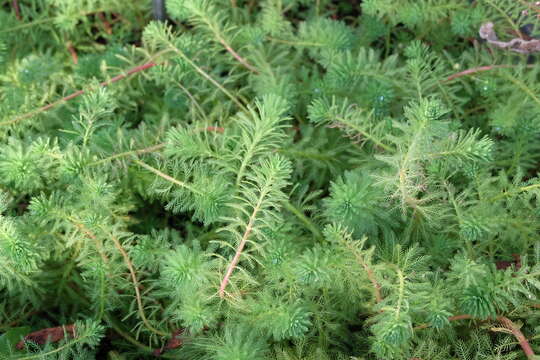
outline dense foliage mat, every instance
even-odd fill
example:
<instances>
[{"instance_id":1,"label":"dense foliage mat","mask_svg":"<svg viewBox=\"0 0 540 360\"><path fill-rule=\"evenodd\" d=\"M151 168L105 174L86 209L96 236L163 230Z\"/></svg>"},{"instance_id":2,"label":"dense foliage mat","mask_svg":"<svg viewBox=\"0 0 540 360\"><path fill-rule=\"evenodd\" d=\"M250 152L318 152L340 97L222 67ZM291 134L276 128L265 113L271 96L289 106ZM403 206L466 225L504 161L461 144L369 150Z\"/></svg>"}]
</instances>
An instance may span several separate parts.
<instances>
[{"instance_id":1,"label":"dense foliage mat","mask_svg":"<svg viewBox=\"0 0 540 360\"><path fill-rule=\"evenodd\" d=\"M15 0L1 2L0 23L0 359L142 359L151 358L233 360L298 359L538 359L540 348L540 180L537 175L540 161L539 3L526 0L166 0L165 15L156 0Z\"/></svg>"}]
</instances>

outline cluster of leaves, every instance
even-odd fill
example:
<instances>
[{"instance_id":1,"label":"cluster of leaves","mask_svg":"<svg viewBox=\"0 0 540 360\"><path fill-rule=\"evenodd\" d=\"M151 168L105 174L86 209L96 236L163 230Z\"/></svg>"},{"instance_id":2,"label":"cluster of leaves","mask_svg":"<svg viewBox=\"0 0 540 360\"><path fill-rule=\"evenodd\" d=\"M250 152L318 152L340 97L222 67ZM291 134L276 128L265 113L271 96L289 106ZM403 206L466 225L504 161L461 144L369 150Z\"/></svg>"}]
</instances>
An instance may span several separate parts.
<instances>
[{"instance_id":1,"label":"cluster of leaves","mask_svg":"<svg viewBox=\"0 0 540 360\"><path fill-rule=\"evenodd\" d=\"M366 0L362 1L298 0L166 0L167 21L153 21L151 1L51 0L17 0L0 8L0 290L0 359L138 359L159 357L185 359L530 359L539 353L540 232L540 124L539 71L534 56L501 50L478 40L478 28L491 21L502 40L536 37L540 7L534 2L507 0Z\"/></svg>"}]
</instances>

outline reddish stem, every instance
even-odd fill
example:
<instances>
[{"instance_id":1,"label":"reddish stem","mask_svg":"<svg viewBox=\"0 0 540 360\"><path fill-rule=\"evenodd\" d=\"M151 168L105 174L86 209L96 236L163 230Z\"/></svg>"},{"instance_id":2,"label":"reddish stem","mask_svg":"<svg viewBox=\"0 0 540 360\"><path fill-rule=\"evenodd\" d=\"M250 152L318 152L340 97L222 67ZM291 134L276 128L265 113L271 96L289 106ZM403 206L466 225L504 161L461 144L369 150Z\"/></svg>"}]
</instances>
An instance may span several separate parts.
<instances>
[{"instance_id":1,"label":"reddish stem","mask_svg":"<svg viewBox=\"0 0 540 360\"><path fill-rule=\"evenodd\" d=\"M535 356L534 352L526 338L520 330L511 320L504 316L498 316L496 319L504 326L511 331L514 336L517 340L526 356L530 360L534 360ZM462 315L452 316L447 319L450 321L469 319L473 319L471 315L464 314ZM413 328L415 330L427 328L431 325L428 324L422 324Z\"/></svg>"},{"instance_id":2,"label":"reddish stem","mask_svg":"<svg viewBox=\"0 0 540 360\"><path fill-rule=\"evenodd\" d=\"M259 71L253 66L245 59L238 54L224 39L220 38L218 38L220 42L231 55L246 68L252 72L259 75Z\"/></svg>"},{"instance_id":3,"label":"reddish stem","mask_svg":"<svg viewBox=\"0 0 540 360\"><path fill-rule=\"evenodd\" d=\"M262 201L262 196L258 201L251 215L241 240L238 246L235 254L233 258L226 271L226 273L220 285L219 291L219 295L222 299L225 294L225 290L230 280L231 275L238 264L244 248L250 236L254 226L257 214L259 212Z\"/></svg>"},{"instance_id":4,"label":"reddish stem","mask_svg":"<svg viewBox=\"0 0 540 360\"><path fill-rule=\"evenodd\" d=\"M39 345L43 345L49 342L53 343L64 339L66 334L72 338L76 337L76 331L75 326L73 324L69 325L48 328L42 329L31 333L25 336L23 340L22 340L16 344L16 348L20 350L24 349L24 346L27 341L33 342Z\"/></svg>"},{"instance_id":5,"label":"reddish stem","mask_svg":"<svg viewBox=\"0 0 540 360\"><path fill-rule=\"evenodd\" d=\"M526 356L530 360L534 360L535 356L534 352L526 338L520 330L516 326L511 320L503 316L498 316L497 319L500 323L509 329L517 340Z\"/></svg>"},{"instance_id":6,"label":"reddish stem","mask_svg":"<svg viewBox=\"0 0 540 360\"><path fill-rule=\"evenodd\" d=\"M67 48L69 52L71 55L73 61L75 65L78 64L78 56L76 51L73 46L71 42L69 41L67 44Z\"/></svg>"},{"instance_id":7,"label":"reddish stem","mask_svg":"<svg viewBox=\"0 0 540 360\"><path fill-rule=\"evenodd\" d=\"M230 280L230 278L239 261L248 238L252 230L253 223L255 218L252 216L244 234L233 258L227 269L226 273L220 285L219 291L219 295L222 299L225 294L225 290Z\"/></svg>"},{"instance_id":8,"label":"reddish stem","mask_svg":"<svg viewBox=\"0 0 540 360\"><path fill-rule=\"evenodd\" d=\"M381 287L379 283L378 283L376 279L373 271L366 265L368 264L363 263L364 268L367 274L368 278L372 284L375 294L377 304L378 303L382 302L383 299L381 293Z\"/></svg>"},{"instance_id":9,"label":"reddish stem","mask_svg":"<svg viewBox=\"0 0 540 360\"><path fill-rule=\"evenodd\" d=\"M56 101L30 112L8 121L0 122L0 126L13 124L25 119L29 118L40 113L48 110L58 105L68 101L77 97L85 93L85 90L79 90ZM125 73L116 76L107 81L101 82L100 86L104 87L116 82L129 76L136 73L140 72L157 65L156 63L151 62L133 68L129 70Z\"/></svg>"},{"instance_id":10,"label":"reddish stem","mask_svg":"<svg viewBox=\"0 0 540 360\"><path fill-rule=\"evenodd\" d=\"M204 129L206 131L224 133L225 129L223 127L209 126Z\"/></svg>"},{"instance_id":11,"label":"reddish stem","mask_svg":"<svg viewBox=\"0 0 540 360\"><path fill-rule=\"evenodd\" d=\"M487 66L482 66L468 69L452 75L448 77L445 81L450 81L460 77L465 76L479 72L488 71L493 69L502 68L508 68L515 67L517 66L509 65L489 65ZM528 65L525 67L530 68L531 68L535 65Z\"/></svg>"},{"instance_id":12,"label":"reddish stem","mask_svg":"<svg viewBox=\"0 0 540 360\"><path fill-rule=\"evenodd\" d=\"M102 22L106 33L110 35L112 34L112 28L110 24L107 20L102 12L101 12L97 14L97 15Z\"/></svg>"},{"instance_id":13,"label":"reddish stem","mask_svg":"<svg viewBox=\"0 0 540 360\"><path fill-rule=\"evenodd\" d=\"M471 315L463 314L464 315L459 315L448 317L448 320L451 321L463 320L467 319L471 319L472 317ZM414 326L414 330L424 329L430 327L430 325L428 324L422 324L415 327Z\"/></svg>"},{"instance_id":14,"label":"reddish stem","mask_svg":"<svg viewBox=\"0 0 540 360\"><path fill-rule=\"evenodd\" d=\"M483 71L488 71L497 68L503 68L512 67L509 65L487 65L489 66L484 66L473 68L468 69L458 73L452 75L447 78L446 81L450 81L460 77Z\"/></svg>"},{"instance_id":15,"label":"reddish stem","mask_svg":"<svg viewBox=\"0 0 540 360\"><path fill-rule=\"evenodd\" d=\"M18 20L22 20L22 17L20 13L20 9L19 5L18 0L13 0L12 2L12 6L15 12L15 15Z\"/></svg>"}]
</instances>

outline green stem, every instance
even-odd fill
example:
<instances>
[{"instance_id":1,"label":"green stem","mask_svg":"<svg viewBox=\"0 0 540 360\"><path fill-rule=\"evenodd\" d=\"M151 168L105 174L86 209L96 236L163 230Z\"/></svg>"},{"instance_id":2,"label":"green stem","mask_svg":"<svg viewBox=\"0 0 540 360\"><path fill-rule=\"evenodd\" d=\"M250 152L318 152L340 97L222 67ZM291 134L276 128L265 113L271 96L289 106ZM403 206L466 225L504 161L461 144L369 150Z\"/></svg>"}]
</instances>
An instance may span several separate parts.
<instances>
[{"instance_id":1,"label":"green stem","mask_svg":"<svg viewBox=\"0 0 540 360\"><path fill-rule=\"evenodd\" d=\"M110 156L93 162L88 164L90 166L98 165L104 163L111 161L115 159L128 156L141 154L153 152L162 149L165 145L166 144L162 143L147 148L124 152L116 154Z\"/></svg>"},{"instance_id":2,"label":"green stem","mask_svg":"<svg viewBox=\"0 0 540 360\"><path fill-rule=\"evenodd\" d=\"M389 152L393 151L393 149L389 146L383 143L355 124L352 123L343 118L339 117L336 117L336 121L343 124L348 127L349 127L357 132L367 139L369 140L381 148Z\"/></svg>"},{"instance_id":3,"label":"green stem","mask_svg":"<svg viewBox=\"0 0 540 360\"><path fill-rule=\"evenodd\" d=\"M522 192L524 192L540 187L540 183L536 184L534 184L526 186L521 187L514 191L512 191L504 192L490 199L490 201L494 201L499 200L504 197L513 195L518 194Z\"/></svg>"},{"instance_id":4,"label":"green stem","mask_svg":"<svg viewBox=\"0 0 540 360\"><path fill-rule=\"evenodd\" d=\"M234 96L222 85L213 78L206 72L196 64L186 55L173 44L169 42L169 45L172 51L176 53L181 57L202 76L209 81L221 91L228 97L243 111L247 114L249 112L245 106Z\"/></svg>"},{"instance_id":5,"label":"green stem","mask_svg":"<svg viewBox=\"0 0 540 360\"><path fill-rule=\"evenodd\" d=\"M91 335L87 335L75 339L75 340L69 342L53 350L43 353L39 353L35 355L34 355L19 357L14 358L14 360L23 360L38 359L42 359L47 358L47 356L54 354L74 345L84 340L84 339L89 337Z\"/></svg>"},{"instance_id":6,"label":"green stem","mask_svg":"<svg viewBox=\"0 0 540 360\"><path fill-rule=\"evenodd\" d=\"M161 177L164 179L177 185L185 188L199 195L203 195L203 193L190 185L186 183L176 179L147 164L139 160L135 159L134 158L133 162Z\"/></svg>"},{"instance_id":7,"label":"green stem","mask_svg":"<svg viewBox=\"0 0 540 360\"><path fill-rule=\"evenodd\" d=\"M271 38L273 37L267 37L268 40L275 42L289 45L300 46L309 46L320 47L325 45L321 43L306 42L298 41L293 41L281 39Z\"/></svg>"},{"instance_id":8,"label":"green stem","mask_svg":"<svg viewBox=\"0 0 540 360\"><path fill-rule=\"evenodd\" d=\"M284 209L286 209L293 214L300 220L303 222L307 229L309 229L318 240L319 240L323 239L323 235L310 219L297 208L292 204L288 201L283 202Z\"/></svg>"},{"instance_id":9,"label":"green stem","mask_svg":"<svg viewBox=\"0 0 540 360\"><path fill-rule=\"evenodd\" d=\"M61 18L62 19L70 18L74 18L86 16L102 12L108 12L116 9L100 9L94 10L87 12L83 12L66 16L64 15L46 18L33 21L32 22L19 25L6 29L0 30L0 34L10 32L23 30L23 29L50 22L54 22Z\"/></svg>"}]
</instances>

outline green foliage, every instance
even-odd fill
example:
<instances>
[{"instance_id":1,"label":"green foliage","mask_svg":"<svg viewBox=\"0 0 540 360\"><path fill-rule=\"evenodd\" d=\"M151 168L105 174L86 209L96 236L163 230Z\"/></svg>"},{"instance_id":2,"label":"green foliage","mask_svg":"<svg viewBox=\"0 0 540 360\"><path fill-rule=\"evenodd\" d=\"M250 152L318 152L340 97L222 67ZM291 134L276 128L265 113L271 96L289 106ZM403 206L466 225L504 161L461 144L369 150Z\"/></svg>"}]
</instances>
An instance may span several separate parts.
<instances>
[{"instance_id":1,"label":"green foliage","mask_svg":"<svg viewBox=\"0 0 540 360\"><path fill-rule=\"evenodd\" d=\"M540 354L538 299L540 292L540 179L540 106L537 55L518 53L475 40L481 25L491 21L501 41L538 36L539 6L534 2L506 0L365 0L361 1L297 0L167 0L168 21L151 20L151 1L53 0L4 2L0 16L0 359L150 359L159 354L163 358L223 360L428 359L534 359L530 353ZM76 333L18 343L28 334L74 324Z\"/></svg>"}]
</instances>

